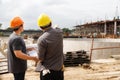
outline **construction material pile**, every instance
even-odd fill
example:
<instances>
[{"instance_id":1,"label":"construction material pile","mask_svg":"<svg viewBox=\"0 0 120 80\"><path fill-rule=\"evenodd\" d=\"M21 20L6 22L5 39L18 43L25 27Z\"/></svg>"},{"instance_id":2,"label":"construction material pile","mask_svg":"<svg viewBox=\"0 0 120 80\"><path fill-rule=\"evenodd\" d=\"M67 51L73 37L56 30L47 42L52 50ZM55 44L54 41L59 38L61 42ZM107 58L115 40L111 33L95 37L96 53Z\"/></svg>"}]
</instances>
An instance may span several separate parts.
<instances>
[{"instance_id":1,"label":"construction material pile","mask_svg":"<svg viewBox=\"0 0 120 80\"><path fill-rule=\"evenodd\" d=\"M89 64L90 63L90 59L86 51L82 50L78 51L70 52L68 52L64 55L65 57L64 64L66 67L73 66L77 66L85 64L83 63L88 63Z\"/></svg>"}]
</instances>

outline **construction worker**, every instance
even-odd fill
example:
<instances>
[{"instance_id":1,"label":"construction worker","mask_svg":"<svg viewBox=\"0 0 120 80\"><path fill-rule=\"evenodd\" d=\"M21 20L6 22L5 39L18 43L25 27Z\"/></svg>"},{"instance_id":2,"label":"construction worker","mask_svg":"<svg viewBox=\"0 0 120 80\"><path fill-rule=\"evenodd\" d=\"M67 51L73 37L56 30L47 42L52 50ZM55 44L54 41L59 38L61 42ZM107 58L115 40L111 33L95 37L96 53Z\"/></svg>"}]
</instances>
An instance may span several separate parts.
<instances>
[{"instance_id":1,"label":"construction worker","mask_svg":"<svg viewBox=\"0 0 120 80\"><path fill-rule=\"evenodd\" d=\"M49 16L43 13L39 16L39 17L37 22L39 27L40 27L44 32L39 38L37 42L38 48L38 57L40 61L37 66L37 71L40 71L40 80L64 80L64 74L62 70L64 69L62 69L63 63L63 43L62 30L60 29L56 29L52 28L52 22ZM42 64L45 68L39 66Z\"/></svg>"},{"instance_id":2,"label":"construction worker","mask_svg":"<svg viewBox=\"0 0 120 80\"><path fill-rule=\"evenodd\" d=\"M19 17L15 17L11 20L10 24L10 28L14 31L13 32L9 37L8 46L8 53L7 51L8 59L8 71L11 73L13 73L14 79L15 80L24 80L25 74L25 72L27 68L27 61L25 60L34 60L36 63L38 60L38 58L30 56L27 55L26 52L27 51L26 46L24 41L20 35L24 30L23 28L25 27L23 26L24 24L23 20ZM30 50L29 48L28 50Z\"/></svg>"}]
</instances>

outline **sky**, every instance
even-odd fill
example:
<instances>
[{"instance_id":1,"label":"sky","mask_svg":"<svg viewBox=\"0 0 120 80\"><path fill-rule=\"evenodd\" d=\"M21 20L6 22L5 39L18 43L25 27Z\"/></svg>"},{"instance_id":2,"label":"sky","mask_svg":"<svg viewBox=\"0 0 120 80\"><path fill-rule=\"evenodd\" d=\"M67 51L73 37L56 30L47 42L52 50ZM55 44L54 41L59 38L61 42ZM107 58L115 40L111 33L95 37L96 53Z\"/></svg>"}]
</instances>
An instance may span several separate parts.
<instances>
[{"instance_id":1,"label":"sky","mask_svg":"<svg viewBox=\"0 0 120 80\"><path fill-rule=\"evenodd\" d=\"M52 20L52 22L53 26L57 25L61 28L66 28L73 29L75 25L80 25L86 23L104 20L106 19L111 20L115 17L116 14L120 16L120 0L0 0L0 23L2 23L2 24L1 28L4 29L8 28L10 23L10 21L13 17L18 16L20 16L24 21L24 28L27 29L39 29L39 27L37 25L37 20L40 14L42 13L46 13ZM116 8L117 6L118 8L118 9Z\"/></svg>"}]
</instances>

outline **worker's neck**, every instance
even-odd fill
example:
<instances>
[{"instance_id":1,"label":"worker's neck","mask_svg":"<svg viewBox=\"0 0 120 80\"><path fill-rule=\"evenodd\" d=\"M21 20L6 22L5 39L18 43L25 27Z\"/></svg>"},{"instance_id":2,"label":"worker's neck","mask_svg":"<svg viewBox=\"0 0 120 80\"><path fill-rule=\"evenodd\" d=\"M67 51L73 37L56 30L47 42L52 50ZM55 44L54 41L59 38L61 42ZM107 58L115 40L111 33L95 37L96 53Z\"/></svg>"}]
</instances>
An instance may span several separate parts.
<instances>
[{"instance_id":1,"label":"worker's neck","mask_svg":"<svg viewBox=\"0 0 120 80\"><path fill-rule=\"evenodd\" d=\"M20 35L22 33L18 30L16 31L14 31L16 35Z\"/></svg>"},{"instance_id":2,"label":"worker's neck","mask_svg":"<svg viewBox=\"0 0 120 80\"><path fill-rule=\"evenodd\" d=\"M45 28L44 31L46 31L50 29L52 27L47 27L49 28Z\"/></svg>"}]
</instances>

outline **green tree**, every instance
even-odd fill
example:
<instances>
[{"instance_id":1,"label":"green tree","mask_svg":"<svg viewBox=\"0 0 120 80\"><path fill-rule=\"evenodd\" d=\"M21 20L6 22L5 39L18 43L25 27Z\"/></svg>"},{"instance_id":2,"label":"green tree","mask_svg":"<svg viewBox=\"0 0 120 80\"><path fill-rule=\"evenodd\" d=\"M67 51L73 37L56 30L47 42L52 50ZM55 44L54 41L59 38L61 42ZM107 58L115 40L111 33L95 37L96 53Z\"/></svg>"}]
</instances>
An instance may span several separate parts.
<instances>
[{"instance_id":1,"label":"green tree","mask_svg":"<svg viewBox=\"0 0 120 80\"><path fill-rule=\"evenodd\" d=\"M64 28L62 29L63 31L64 36L69 36L69 33L70 35L72 31L68 28Z\"/></svg>"},{"instance_id":2,"label":"green tree","mask_svg":"<svg viewBox=\"0 0 120 80\"><path fill-rule=\"evenodd\" d=\"M62 31L63 29L63 33L71 33L71 30L68 28L63 28Z\"/></svg>"},{"instance_id":3,"label":"green tree","mask_svg":"<svg viewBox=\"0 0 120 80\"><path fill-rule=\"evenodd\" d=\"M0 22L0 30L2 25Z\"/></svg>"},{"instance_id":4,"label":"green tree","mask_svg":"<svg viewBox=\"0 0 120 80\"><path fill-rule=\"evenodd\" d=\"M13 30L9 27L7 28L5 29L9 31Z\"/></svg>"}]
</instances>

